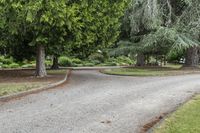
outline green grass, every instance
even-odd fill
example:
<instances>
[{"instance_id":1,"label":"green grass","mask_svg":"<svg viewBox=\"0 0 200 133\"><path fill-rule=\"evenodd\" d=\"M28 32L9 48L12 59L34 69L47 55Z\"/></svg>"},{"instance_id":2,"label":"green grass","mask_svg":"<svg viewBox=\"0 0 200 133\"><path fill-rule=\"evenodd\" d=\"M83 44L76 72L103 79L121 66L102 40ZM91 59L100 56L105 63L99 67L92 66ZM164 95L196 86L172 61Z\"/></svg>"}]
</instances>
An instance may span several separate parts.
<instances>
[{"instance_id":1,"label":"green grass","mask_svg":"<svg viewBox=\"0 0 200 133\"><path fill-rule=\"evenodd\" d=\"M57 70L47 70L48 75L55 75L66 74L67 72L67 70L65 69L61 69Z\"/></svg>"},{"instance_id":2,"label":"green grass","mask_svg":"<svg viewBox=\"0 0 200 133\"><path fill-rule=\"evenodd\" d=\"M158 71L147 69L130 68L120 68L118 69L108 69L103 71L103 73L116 75L120 75L135 76L153 76L160 75L164 75L167 73L164 71Z\"/></svg>"},{"instance_id":3,"label":"green grass","mask_svg":"<svg viewBox=\"0 0 200 133\"><path fill-rule=\"evenodd\" d=\"M197 96L187 103L181 107L174 113L163 122L159 127L154 130L154 133L200 133L200 96Z\"/></svg>"},{"instance_id":4,"label":"green grass","mask_svg":"<svg viewBox=\"0 0 200 133\"><path fill-rule=\"evenodd\" d=\"M19 92L25 91L36 88L43 86L45 84L37 83L38 82L31 83L25 82L23 83L0 83L0 96L2 96L12 94Z\"/></svg>"},{"instance_id":5,"label":"green grass","mask_svg":"<svg viewBox=\"0 0 200 133\"><path fill-rule=\"evenodd\" d=\"M165 67L171 68L174 69L179 69L183 66L180 64L174 64L168 63Z\"/></svg>"},{"instance_id":6,"label":"green grass","mask_svg":"<svg viewBox=\"0 0 200 133\"><path fill-rule=\"evenodd\" d=\"M134 67L130 68L123 68L111 69L103 70L102 72L106 74L116 75L133 76L168 76L188 74L195 73L200 73L200 71L198 70L181 70L181 65L169 65L166 67L150 67L138 68Z\"/></svg>"},{"instance_id":7,"label":"green grass","mask_svg":"<svg viewBox=\"0 0 200 133\"><path fill-rule=\"evenodd\" d=\"M19 78L14 80L16 81L13 81L5 83L0 83L0 96L3 96L12 94L20 92L27 91L33 89L34 89L45 86L45 85L50 84L48 83L52 81L48 81L48 77L43 80L39 80L36 78L32 78L30 79L34 81L35 82L30 82L26 80L25 82L21 82L24 81L21 79L25 78L29 78L29 76L26 76L22 74L21 76L20 73L17 77ZM47 70L48 75L55 76L55 80L57 76L64 75L67 73L67 70L61 69L57 70ZM10 74L9 76L11 77L9 77L6 75L5 75L0 78L8 78L8 80L14 76L13 73L8 73ZM31 75L35 72L29 72L32 77L34 75ZM18 79L20 79L20 82L18 82Z\"/></svg>"}]
</instances>

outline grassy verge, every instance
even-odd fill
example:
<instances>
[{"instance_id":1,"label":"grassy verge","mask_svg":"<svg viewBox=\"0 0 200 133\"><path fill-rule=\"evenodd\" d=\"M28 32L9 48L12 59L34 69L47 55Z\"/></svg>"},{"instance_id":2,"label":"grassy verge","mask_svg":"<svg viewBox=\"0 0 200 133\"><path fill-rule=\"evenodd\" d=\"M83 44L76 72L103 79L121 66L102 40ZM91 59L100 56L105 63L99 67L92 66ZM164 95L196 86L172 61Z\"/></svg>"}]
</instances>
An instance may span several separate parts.
<instances>
[{"instance_id":1,"label":"grassy verge","mask_svg":"<svg viewBox=\"0 0 200 133\"><path fill-rule=\"evenodd\" d=\"M174 113L161 124L158 128L154 130L154 133L200 133L200 112L200 96L197 96L187 103L181 107Z\"/></svg>"},{"instance_id":2,"label":"grassy verge","mask_svg":"<svg viewBox=\"0 0 200 133\"><path fill-rule=\"evenodd\" d=\"M61 69L57 70L47 70L48 75L55 75L66 74L67 70L66 72L66 69Z\"/></svg>"},{"instance_id":3,"label":"grassy verge","mask_svg":"<svg viewBox=\"0 0 200 133\"><path fill-rule=\"evenodd\" d=\"M198 70L182 70L178 68L180 67L175 68L167 67L160 68L154 67L156 68L125 68L113 69L109 69L102 71L103 73L107 74L116 75L133 76L165 76L176 75L189 74L196 73L200 73L200 71Z\"/></svg>"},{"instance_id":4,"label":"grassy verge","mask_svg":"<svg viewBox=\"0 0 200 133\"><path fill-rule=\"evenodd\" d=\"M46 85L51 83L56 82L63 79L67 71L63 69L59 70L49 70L47 71L48 75L50 75L49 77L41 78L42 79L34 78L33 75L34 71L19 71L15 72L11 71L7 71L5 72L1 71L2 73L1 77L0 78L0 96L3 96L12 94L38 88L40 87L44 87ZM6 83L5 81L6 78Z\"/></svg>"},{"instance_id":5,"label":"grassy verge","mask_svg":"<svg viewBox=\"0 0 200 133\"><path fill-rule=\"evenodd\" d=\"M6 83L0 83L0 96L2 96L12 94L19 92L30 90L36 88L41 87L45 85L45 83L35 82L37 83L30 83L26 82L24 83L8 83L10 84Z\"/></svg>"}]
</instances>

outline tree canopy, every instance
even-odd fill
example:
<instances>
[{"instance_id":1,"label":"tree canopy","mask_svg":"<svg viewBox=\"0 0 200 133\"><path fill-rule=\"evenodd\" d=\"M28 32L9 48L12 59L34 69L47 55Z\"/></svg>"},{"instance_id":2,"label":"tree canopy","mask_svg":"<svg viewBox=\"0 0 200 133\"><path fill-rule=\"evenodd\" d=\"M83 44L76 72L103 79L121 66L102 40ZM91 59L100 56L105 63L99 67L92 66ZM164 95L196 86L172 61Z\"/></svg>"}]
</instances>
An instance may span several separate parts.
<instances>
[{"instance_id":1,"label":"tree canopy","mask_svg":"<svg viewBox=\"0 0 200 133\"><path fill-rule=\"evenodd\" d=\"M71 0L60 0L56 1L52 0L40 0L36 1L30 0L15 0L17 1L9 0L0 0L0 16L2 21L0 23L1 45L8 47L13 46L17 47L22 45L21 49L26 46L30 46L37 47L37 68L36 75L40 76L44 76L46 75L44 63L45 53L45 48L49 48L48 49L49 54L58 55L64 52L72 53L78 56L87 57L93 52L99 49L107 47L113 44L117 39L120 32L120 19L124 12L125 7L128 1L126 0L101 0L103 1L95 0L92 1L88 0L77 1Z\"/></svg>"}]
</instances>

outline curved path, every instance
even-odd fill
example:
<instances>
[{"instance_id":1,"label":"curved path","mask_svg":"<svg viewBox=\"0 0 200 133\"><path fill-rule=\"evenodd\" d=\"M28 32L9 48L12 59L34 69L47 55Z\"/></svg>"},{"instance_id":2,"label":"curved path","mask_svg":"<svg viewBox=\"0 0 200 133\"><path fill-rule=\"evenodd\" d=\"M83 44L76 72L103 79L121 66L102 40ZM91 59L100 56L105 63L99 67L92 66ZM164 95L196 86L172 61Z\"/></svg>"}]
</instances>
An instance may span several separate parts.
<instances>
[{"instance_id":1,"label":"curved path","mask_svg":"<svg viewBox=\"0 0 200 133\"><path fill-rule=\"evenodd\" d=\"M125 77L104 75L96 71L86 70L81 71L74 71L71 76L68 84L62 86L49 91L33 94L25 97L20 100L16 100L5 103L0 103L0 133L138 133L141 126L160 114L173 110L177 106L185 101L195 93L200 92L200 75L189 75L165 77Z\"/></svg>"}]
</instances>

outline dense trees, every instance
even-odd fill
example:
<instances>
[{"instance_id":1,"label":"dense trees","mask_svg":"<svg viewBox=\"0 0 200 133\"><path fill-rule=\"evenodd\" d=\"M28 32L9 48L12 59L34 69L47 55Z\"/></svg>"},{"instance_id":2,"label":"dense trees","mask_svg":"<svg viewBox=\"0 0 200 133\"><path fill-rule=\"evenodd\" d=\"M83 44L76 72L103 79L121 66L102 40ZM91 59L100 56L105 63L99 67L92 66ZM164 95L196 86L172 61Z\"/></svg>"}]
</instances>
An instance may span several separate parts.
<instances>
[{"instance_id":1,"label":"dense trees","mask_svg":"<svg viewBox=\"0 0 200 133\"><path fill-rule=\"evenodd\" d=\"M30 45L35 47L37 55L36 58L36 76L42 77L46 76L45 59L45 52L47 47L49 52L49 53L54 55L56 57L66 50L73 53L78 53L86 57L92 52L98 49L106 47L114 43L119 35L119 30L120 24L119 19L123 14L124 10L127 0L101 0L103 1L95 0L91 1L89 0L78 1L68 0L60 0L56 1L50 0L42 0L34 1L20 0L14 1L10 0L6 1L2 0L0 2L0 16L2 21L0 23L1 44L5 43L9 47L14 44L17 48L20 45ZM21 49L22 51L26 49Z\"/></svg>"},{"instance_id":2,"label":"dense trees","mask_svg":"<svg viewBox=\"0 0 200 133\"><path fill-rule=\"evenodd\" d=\"M45 58L48 54L54 59L52 68L58 68L58 57L62 55L72 55L81 59L87 58L98 50L103 51L113 45L118 47L114 52L119 54L136 56L138 66L143 66L149 63L149 58L152 56L157 59L166 60L168 55L177 55L177 58L181 58L180 53L184 54L185 62L185 66L189 66L196 67L199 62L200 20L199 18L200 14L200 2L197 0L100 0L83 0L79 1L69 0L40 0L36 1L28 0L0 0L0 52L5 54L5 53L10 55L19 61L34 58L36 59L36 75L41 77L46 76ZM114 42L119 41L118 44Z\"/></svg>"},{"instance_id":3,"label":"dense trees","mask_svg":"<svg viewBox=\"0 0 200 133\"><path fill-rule=\"evenodd\" d=\"M178 51L186 49L187 53L185 56L186 58L186 66L196 66L198 63L198 49L197 45L199 45L199 11L200 5L199 7L200 2L197 0L133 0L126 12L126 14L123 21L122 32L121 36L123 40L127 40L133 45L129 45L130 43L126 43L119 49L124 50L130 49L129 51L138 55L137 59L138 61L137 65L144 65L144 56L153 55L165 56L172 51Z\"/></svg>"}]
</instances>

